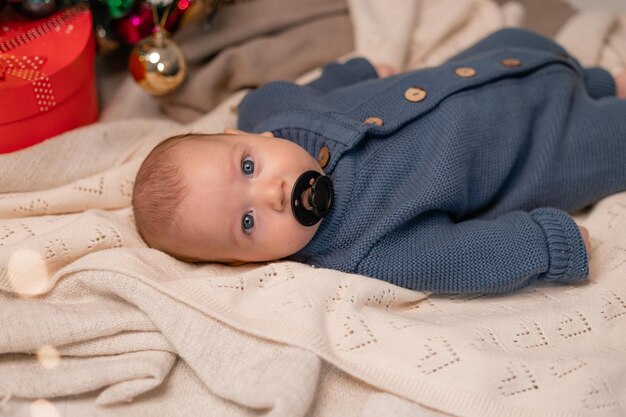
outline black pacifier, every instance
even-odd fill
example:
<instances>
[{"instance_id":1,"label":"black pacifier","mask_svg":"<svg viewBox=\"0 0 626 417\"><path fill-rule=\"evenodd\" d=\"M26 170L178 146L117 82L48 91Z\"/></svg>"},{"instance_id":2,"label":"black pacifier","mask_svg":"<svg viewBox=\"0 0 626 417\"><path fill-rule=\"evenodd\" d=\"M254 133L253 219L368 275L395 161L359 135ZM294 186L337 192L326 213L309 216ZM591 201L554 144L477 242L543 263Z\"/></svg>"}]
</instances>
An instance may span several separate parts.
<instances>
[{"instance_id":1,"label":"black pacifier","mask_svg":"<svg viewBox=\"0 0 626 417\"><path fill-rule=\"evenodd\" d=\"M292 211L297 221L304 226L313 226L326 216L331 209L333 197L333 188L331 180L326 176L312 170L305 172L299 176L294 185L291 200L291 205Z\"/></svg>"}]
</instances>

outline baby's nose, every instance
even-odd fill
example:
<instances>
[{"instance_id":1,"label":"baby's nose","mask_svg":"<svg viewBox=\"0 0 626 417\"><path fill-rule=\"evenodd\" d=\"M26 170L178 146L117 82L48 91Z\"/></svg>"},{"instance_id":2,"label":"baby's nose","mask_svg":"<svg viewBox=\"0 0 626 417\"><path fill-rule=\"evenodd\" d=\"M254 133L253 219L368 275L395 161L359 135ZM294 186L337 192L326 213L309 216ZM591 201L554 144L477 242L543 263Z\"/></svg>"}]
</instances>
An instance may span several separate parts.
<instances>
[{"instance_id":1,"label":"baby's nose","mask_svg":"<svg viewBox=\"0 0 626 417\"><path fill-rule=\"evenodd\" d=\"M260 196L264 204L273 209L279 211L283 211L285 207L286 203L285 193L284 188L284 181L281 179L273 179L263 184L260 192Z\"/></svg>"}]
</instances>

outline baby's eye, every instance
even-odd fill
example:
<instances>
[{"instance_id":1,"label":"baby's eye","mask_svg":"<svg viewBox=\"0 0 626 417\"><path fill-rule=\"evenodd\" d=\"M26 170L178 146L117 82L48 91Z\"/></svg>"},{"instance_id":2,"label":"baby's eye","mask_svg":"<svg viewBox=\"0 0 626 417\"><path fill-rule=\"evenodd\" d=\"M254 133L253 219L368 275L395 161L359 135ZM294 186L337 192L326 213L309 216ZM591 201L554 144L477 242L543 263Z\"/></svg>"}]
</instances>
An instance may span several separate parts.
<instances>
[{"instance_id":1,"label":"baby's eye","mask_svg":"<svg viewBox=\"0 0 626 417\"><path fill-rule=\"evenodd\" d=\"M243 159L242 164L242 171L244 175L249 176L253 174L254 172L254 162L252 158L248 156Z\"/></svg>"},{"instance_id":2,"label":"baby's eye","mask_svg":"<svg viewBox=\"0 0 626 417\"><path fill-rule=\"evenodd\" d=\"M254 226L254 217L252 213L253 212L248 212L243 216L242 221L242 228L244 232L244 233L249 234L251 233Z\"/></svg>"}]
</instances>

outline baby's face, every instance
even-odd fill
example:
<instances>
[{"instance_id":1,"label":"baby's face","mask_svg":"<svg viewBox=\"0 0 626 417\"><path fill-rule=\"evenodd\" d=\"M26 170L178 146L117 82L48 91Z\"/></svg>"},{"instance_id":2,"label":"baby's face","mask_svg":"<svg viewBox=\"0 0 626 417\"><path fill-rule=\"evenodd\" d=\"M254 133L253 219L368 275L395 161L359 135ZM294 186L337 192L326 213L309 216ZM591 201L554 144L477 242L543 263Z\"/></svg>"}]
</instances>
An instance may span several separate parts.
<instances>
[{"instance_id":1,"label":"baby's face","mask_svg":"<svg viewBox=\"0 0 626 417\"><path fill-rule=\"evenodd\" d=\"M198 139L186 142L181 150L183 175L188 191L179 209L178 221L182 232L173 244L175 253L195 259L228 263L236 263L277 260L297 252L311 240L320 225L305 227L298 223L291 210L291 194L295 181L305 171L314 170L324 174L316 160L305 150L291 141L272 137L270 133L258 135L227 129L223 138Z\"/></svg>"}]
</instances>

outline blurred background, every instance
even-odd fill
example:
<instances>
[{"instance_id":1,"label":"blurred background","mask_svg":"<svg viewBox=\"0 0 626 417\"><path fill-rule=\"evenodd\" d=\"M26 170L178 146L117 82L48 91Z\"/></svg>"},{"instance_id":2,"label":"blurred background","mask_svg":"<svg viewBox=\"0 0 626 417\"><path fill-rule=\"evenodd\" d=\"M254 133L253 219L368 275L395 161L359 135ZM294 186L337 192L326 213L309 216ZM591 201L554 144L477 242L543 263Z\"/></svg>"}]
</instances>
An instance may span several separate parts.
<instances>
[{"instance_id":1,"label":"blurred background","mask_svg":"<svg viewBox=\"0 0 626 417\"><path fill-rule=\"evenodd\" d=\"M401 71L437 65L492 32L504 27L523 27L557 40L584 65L602 65L614 71L626 62L626 0L393 0L382 2L375 0L0 0L0 105L5 117L0 119L0 136L20 138L9 144L0 142L0 153L26 147L74 128L95 122L134 118L166 118L182 123L189 123L209 113L236 93L276 80L305 80L326 63L360 54L376 64L386 64ZM35 83L45 78L47 90L40 92ZM20 73L19 69L30 69L32 73ZM236 112L236 99L229 106ZM32 125L41 126L37 132Z\"/></svg>"},{"instance_id":2,"label":"blurred background","mask_svg":"<svg viewBox=\"0 0 626 417\"><path fill-rule=\"evenodd\" d=\"M492 0L497 4L502 6L508 3L517 3L522 7L524 16L521 21L521 26L550 37L555 37L559 31L568 20L580 10L597 9L605 9L620 12L626 12L626 0L518 0L514 2L507 0ZM129 51L123 48L111 56L98 55L97 62L98 83L102 107L106 105L111 99L114 92L127 76L127 58ZM212 36L207 31L206 37Z\"/></svg>"}]
</instances>

